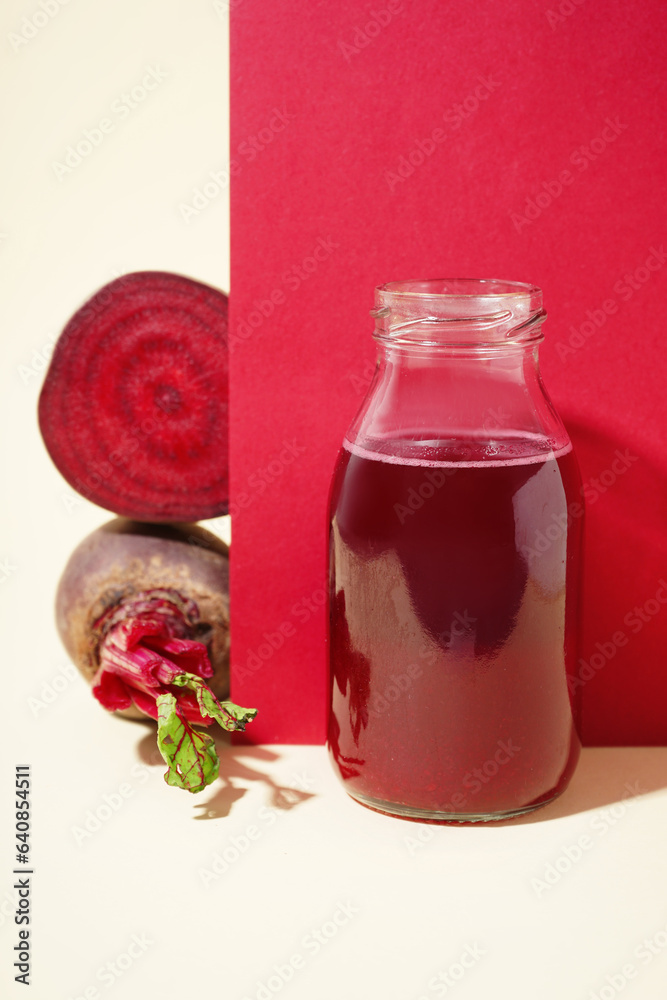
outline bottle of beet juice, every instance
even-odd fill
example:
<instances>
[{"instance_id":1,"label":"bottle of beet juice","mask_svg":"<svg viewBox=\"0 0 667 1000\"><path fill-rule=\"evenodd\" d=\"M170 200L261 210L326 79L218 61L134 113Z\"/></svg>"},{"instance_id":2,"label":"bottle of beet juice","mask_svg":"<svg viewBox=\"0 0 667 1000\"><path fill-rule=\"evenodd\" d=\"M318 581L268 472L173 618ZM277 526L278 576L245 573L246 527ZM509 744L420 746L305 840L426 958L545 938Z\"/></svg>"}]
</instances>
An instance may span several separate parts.
<instances>
[{"instance_id":1,"label":"bottle of beet juice","mask_svg":"<svg viewBox=\"0 0 667 1000\"><path fill-rule=\"evenodd\" d=\"M568 677L577 660L577 611L582 514L581 481L570 439L542 384L538 361L544 315L540 288L513 282L459 279L394 282L376 288L375 338L379 346L378 364L369 392L344 441L335 469L330 499L330 707L328 745L333 764L349 794L363 804L392 815L441 821L484 821L516 816L548 802L564 790L576 764L580 747Z\"/></svg>"}]
</instances>

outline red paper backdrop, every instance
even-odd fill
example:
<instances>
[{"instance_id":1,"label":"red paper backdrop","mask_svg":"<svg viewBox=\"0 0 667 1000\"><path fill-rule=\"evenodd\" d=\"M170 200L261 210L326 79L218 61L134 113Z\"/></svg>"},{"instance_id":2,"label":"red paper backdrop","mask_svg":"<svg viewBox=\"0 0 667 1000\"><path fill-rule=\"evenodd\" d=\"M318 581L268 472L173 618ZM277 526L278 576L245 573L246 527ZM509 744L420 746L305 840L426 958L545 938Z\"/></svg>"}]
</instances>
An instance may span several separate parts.
<instances>
[{"instance_id":1,"label":"red paper backdrop","mask_svg":"<svg viewBox=\"0 0 667 1000\"><path fill-rule=\"evenodd\" d=\"M549 315L541 358L545 382L573 437L588 495L582 664L583 736L588 744L655 744L667 741L667 590L666 497L664 301L667 282L667 243L664 211L667 11L661 3L582 2L439 2L313 3L303 0L244 0L231 6L232 119L231 444L233 519L233 694L237 701L261 708L249 738L259 742L323 742L325 735L325 513L329 479L341 437L360 403L374 356L369 314L375 284L401 278L469 276L517 279L541 285Z\"/></svg>"}]
</instances>

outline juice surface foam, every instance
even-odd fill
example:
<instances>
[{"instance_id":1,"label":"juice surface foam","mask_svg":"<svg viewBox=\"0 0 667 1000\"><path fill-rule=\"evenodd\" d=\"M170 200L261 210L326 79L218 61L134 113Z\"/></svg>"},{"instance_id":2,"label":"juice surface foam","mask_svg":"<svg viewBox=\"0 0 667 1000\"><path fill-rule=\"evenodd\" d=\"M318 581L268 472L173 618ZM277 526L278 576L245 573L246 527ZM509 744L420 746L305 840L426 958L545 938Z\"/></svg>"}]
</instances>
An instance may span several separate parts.
<instances>
[{"instance_id":1,"label":"juice surface foam","mask_svg":"<svg viewBox=\"0 0 667 1000\"><path fill-rule=\"evenodd\" d=\"M407 432L405 437L374 438L363 442L353 442L345 438L343 442L343 448L359 458L396 465L430 468L483 468L535 464L557 459L571 452L573 446L569 441L554 448L548 439L539 435L525 434L520 437L499 431L492 437L449 431L447 438L435 436L425 441L421 431L422 439L416 439Z\"/></svg>"}]
</instances>

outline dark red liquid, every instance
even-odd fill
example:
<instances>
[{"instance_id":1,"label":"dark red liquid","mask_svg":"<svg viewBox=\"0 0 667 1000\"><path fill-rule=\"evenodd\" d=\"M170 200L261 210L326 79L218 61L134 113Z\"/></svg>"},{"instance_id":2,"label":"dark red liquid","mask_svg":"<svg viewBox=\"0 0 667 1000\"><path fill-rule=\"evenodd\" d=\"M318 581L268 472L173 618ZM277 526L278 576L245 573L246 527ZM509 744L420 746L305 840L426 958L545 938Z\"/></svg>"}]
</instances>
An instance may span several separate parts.
<instances>
[{"instance_id":1,"label":"dark red liquid","mask_svg":"<svg viewBox=\"0 0 667 1000\"><path fill-rule=\"evenodd\" d=\"M579 472L572 451L548 452L546 442L506 439L491 443L473 440L424 444L394 441L342 449L332 487L330 613L331 712L329 726L329 752L349 793L369 805L404 814L482 818L523 811L558 794L568 782L580 752L566 676L576 659L576 598L580 517L568 516L567 505L581 500Z\"/></svg>"}]
</instances>

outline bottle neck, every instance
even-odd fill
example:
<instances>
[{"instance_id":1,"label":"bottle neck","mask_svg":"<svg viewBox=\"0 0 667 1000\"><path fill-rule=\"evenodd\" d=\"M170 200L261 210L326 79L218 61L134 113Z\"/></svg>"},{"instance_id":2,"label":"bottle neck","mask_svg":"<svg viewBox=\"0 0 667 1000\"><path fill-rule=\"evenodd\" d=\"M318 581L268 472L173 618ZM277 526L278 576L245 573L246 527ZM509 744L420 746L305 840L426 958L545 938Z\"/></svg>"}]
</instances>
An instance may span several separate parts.
<instances>
[{"instance_id":1,"label":"bottle neck","mask_svg":"<svg viewBox=\"0 0 667 1000\"><path fill-rule=\"evenodd\" d=\"M382 450L391 449L391 442L412 442L417 449L421 442L459 442L466 440L485 444L492 454L503 454L509 449L520 447L524 453L557 452L569 445L569 438L544 388L539 369L539 340L533 339L527 343L477 350L471 345L454 347L395 344L378 339L380 347L376 372L364 404L348 433L349 442Z\"/></svg>"}]
</instances>

